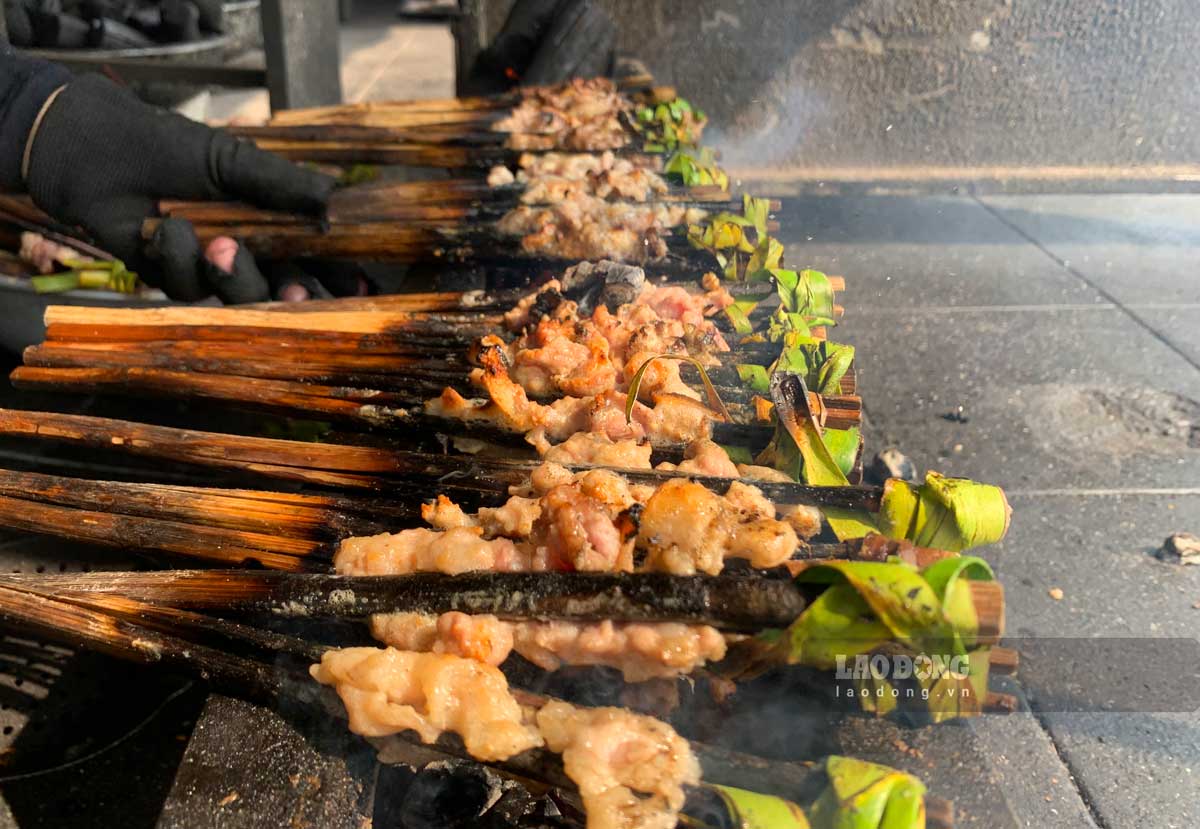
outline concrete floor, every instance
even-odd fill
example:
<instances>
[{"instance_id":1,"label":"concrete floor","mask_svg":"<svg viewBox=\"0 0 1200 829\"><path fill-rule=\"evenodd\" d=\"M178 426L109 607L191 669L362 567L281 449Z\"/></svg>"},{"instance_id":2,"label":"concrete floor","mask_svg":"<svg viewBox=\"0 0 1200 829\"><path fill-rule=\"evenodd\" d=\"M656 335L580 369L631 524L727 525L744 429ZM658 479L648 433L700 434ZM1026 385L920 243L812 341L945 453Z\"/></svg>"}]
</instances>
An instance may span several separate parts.
<instances>
[{"instance_id":1,"label":"concrete floor","mask_svg":"<svg viewBox=\"0 0 1200 829\"><path fill-rule=\"evenodd\" d=\"M910 745L945 745L956 760L925 771L935 789L966 803L968 825L1182 827L1200 824L1200 802L1195 793L1200 764L1196 639L1200 626L1200 568L1164 564L1151 554L1169 533L1200 530L1200 277L1200 197L1006 197L789 199L780 217L789 263L846 275L846 319L833 336L855 344L868 422L868 450L897 445L920 467L1004 485L1014 508L1012 528L1005 542L983 552L1004 582L1008 599L1008 632L1025 650L1050 637L1103 637L1110 644L1100 678L1071 677L1059 661L1026 662L1020 678L1032 712L984 719L965 729L939 729L904 737ZM999 788L1009 815L970 813L996 801L977 798L961 770L978 773L977 786ZM1055 693L1074 678L1075 705ZM923 763L897 755L893 760L920 773ZM1183 640L1185 659L1172 659L1173 638ZM1134 699L1143 688L1155 689L1156 702ZM1073 646L1041 643L1060 657ZM1136 709L1118 714L1103 710L1125 703ZM1103 684L1102 703L1086 701Z\"/></svg>"}]
</instances>

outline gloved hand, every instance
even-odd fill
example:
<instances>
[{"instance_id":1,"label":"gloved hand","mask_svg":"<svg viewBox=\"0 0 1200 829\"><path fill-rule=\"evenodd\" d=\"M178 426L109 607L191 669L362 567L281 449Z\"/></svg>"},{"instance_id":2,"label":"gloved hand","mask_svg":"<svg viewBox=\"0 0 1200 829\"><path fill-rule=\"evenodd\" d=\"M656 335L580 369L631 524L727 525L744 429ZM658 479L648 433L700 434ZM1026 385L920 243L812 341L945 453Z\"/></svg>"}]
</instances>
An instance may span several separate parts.
<instances>
[{"instance_id":1,"label":"gloved hand","mask_svg":"<svg viewBox=\"0 0 1200 829\"><path fill-rule=\"evenodd\" d=\"M225 133L142 103L130 92L97 75L84 75L70 81L51 101L31 134L24 180L34 203L56 219L85 228L100 244L172 298L190 302L215 294L227 303L267 300L272 290L247 251L226 238L214 240L206 258L189 221L164 219L148 247L142 242L141 227L160 199L238 199L265 208L321 213L334 186L333 178L294 164Z\"/></svg>"}]
</instances>

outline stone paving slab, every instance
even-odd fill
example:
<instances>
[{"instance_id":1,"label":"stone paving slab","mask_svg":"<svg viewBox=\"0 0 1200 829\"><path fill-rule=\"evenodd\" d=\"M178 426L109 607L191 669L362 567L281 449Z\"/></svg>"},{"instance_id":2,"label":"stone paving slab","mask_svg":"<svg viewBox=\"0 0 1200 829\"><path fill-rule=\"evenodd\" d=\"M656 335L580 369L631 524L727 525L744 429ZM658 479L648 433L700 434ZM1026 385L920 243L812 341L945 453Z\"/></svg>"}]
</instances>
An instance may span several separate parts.
<instances>
[{"instance_id":1,"label":"stone paving slab","mask_svg":"<svg viewBox=\"0 0 1200 829\"><path fill-rule=\"evenodd\" d=\"M1108 210L1107 199L1018 198L986 199L996 223L965 206L952 211L941 198L925 206L881 201L828 211L841 230L805 227L804 263L848 276L847 318L834 336L859 348L860 384L867 411L868 451L893 442L925 467L1002 484L1011 491L1015 517L1008 539L985 553L1006 585L1010 636L1105 636L1196 637L1200 621L1200 568L1167 565L1149 555L1170 531L1200 531L1200 452L1194 432L1200 420L1200 373L1195 368L1200 281L1193 274L1196 199L1127 200ZM1034 714L977 720L956 744L961 755L988 764L1018 825L1196 826L1195 776L1200 764L1200 717L1195 713L1063 713L1051 710L1064 674L1028 659L1019 684L1029 692ZM1122 675L1167 687L1178 668L1147 649ZM924 739L955 740L955 729L926 729L932 734L905 738L911 745ZM965 421L949 417L962 404Z\"/></svg>"},{"instance_id":2,"label":"stone paving slab","mask_svg":"<svg viewBox=\"0 0 1200 829\"><path fill-rule=\"evenodd\" d=\"M1190 423L1200 421L1200 374L1124 314L1116 309L1027 313L973 311L954 314L918 314L905 318L854 308L834 336L857 346L859 384L866 409L868 450L896 444L921 466L1015 488L1108 487L1200 487L1200 455Z\"/></svg>"}]
</instances>

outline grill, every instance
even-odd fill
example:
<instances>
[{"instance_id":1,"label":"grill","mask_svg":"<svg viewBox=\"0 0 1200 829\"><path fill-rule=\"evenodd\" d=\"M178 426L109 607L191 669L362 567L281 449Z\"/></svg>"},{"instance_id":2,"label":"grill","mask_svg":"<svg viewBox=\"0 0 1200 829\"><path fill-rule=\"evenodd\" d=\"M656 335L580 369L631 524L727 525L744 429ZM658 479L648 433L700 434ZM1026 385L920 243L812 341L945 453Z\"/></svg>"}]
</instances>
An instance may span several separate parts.
<instances>
[{"instance_id":1,"label":"grill","mask_svg":"<svg viewBox=\"0 0 1200 829\"><path fill-rule=\"evenodd\" d=\"M523 481L530 467L513 467L507 457L525 446L526 422L514 406L510 412L500 402L520 384L504 346L475 344L518 295L493 277L486 286L492 314L450 305L427 314L397 306L403 297L306 306L302 313L285 309L169 309L148 315L55 308L48 315L48 344L29 350L13 377L23 393L62 390L98 395L81 399L81 413L124 420L68 436L52 425L55 415L29 413L33 428L15 425L21 418L5 414L7 433L60 441L33 448L16 440L4 459L8 467L101 480L172 484L172 489L139 490L148 499L160 497L160 515L133 501L132 490L29 477L5 477L5 522L65 537L100 539L122 547L122 531L144 549L145 560L64 543L13 539L11 576L66 575L91 570L132 571L198 560L292 571L279 583L309 585L302 573L329 570L332 547L339 538L365 535L392 520L411 522L415 501L449 491L466 509L503 502L511 483ZM57 820L87 825L362 827L577 827L584 818L577 769L548 750L521 751L486 766L464 759L464 748L452 740L427 747L391 736L370 746L347 732L343 712L330 690L279 676L296 663L320 658L315 644L359 645L364 631L340 622L304 618L333 614L332 592L307 605L301 588L294 594L270 593L274 615L252 616L246 629L210 620L202 632L226 642L218 648L171 637L191 633L184 610L157 610L153 593L113 597L67 588L64 593L27 592L51 580L13 578L6 587L4 613L56 633L66 629L103 650L162 666L139 670L98 656L12 638L11 802L64 809ZM742 217L703 213L702 224L659 238L671 224L647 231L642 252L671 274L691 273L729 256L725 275L754 307L729 315L732 362L699 370L722 333L689 340L688 355L709 393L708 403L665 392L633 420L656 464L697 461L685 445L700 437L758 459L769 458L794 480L762 482L762 491L781 504L826 507L824 536L742 507L725 531L730 562L719 577L723 592L680 610L724 566L651 564L659 534L644 532L653 497L606 518L636 567L665 572L590 574L575 560L544 567L564 573L457 574L453 568L427 578L431 603L394 606L442 612L494 612L504 620L711 623L724 651L725 636L784 627L836 592L828 582L803 579L813 563L859 564L904 570L916 585L901 601L925 609L925 620L911 625L961 634L946 609L956 574L941 582L941 594L909 565L951 563L951 551L995 539L966 537L959 543L940 526L929 529L935 480L910 493L923 506L901 527L893 496L911 491L857 486L862 481L862 447L856 430L863 422L852 353L824 339L841 312L832 295L844 284L814 271L769 273L775 296L757 297L750 274L758 257L779 259L769 243L776 204L747 200ZM903 730L916 712L905 707L892 720L865 722L844 681L832 683L824 661L780 668L786 657L802 663L808 654L762 637L733 642L724 675L697 671L693 682L628 685L614 667L565 667L552 672L514 655L504 663L516 703L534 708L563 697L584 708L622 707L668 717L696 755L705 777L687 786L686 823L711 829L736 825L729 813L738 796L719 785L785 797L819 810L833 768L817 764L818 757L852 754L858 758L913 769L930 783L929 826L955 824L950 795L976 780L967 800L993 796L979 759L948 751L936 732ZM159 206L164 215L214 216L212 227L249 233L257 253L270 258L317 251L405 262L441 257L506 264L514 275L561 273L565 259L490 232L451 235L420 232L373 247L372 227L398 220L377 214L365 222L336 204L329 229L288 215L245 216L237 206L172 204ZM179 499L184 487L253 487L272 491L245 498L286 498L336 472L343 493L321 503L338 520L310 531L260 505L243 516ZM548 321L581 305L601 315L629 305L658 284L632 280L629 267L598 267L541 293L532 310ZM688 506L701 501L733 511L735 473L692 471L690 482L657 471L628 472L630 480L658 495L674 483L688 487ZM972 647L987 647L1000 637L1003 595L977 564L960 596L973 613ZM248 459L247 444L223 436L181 437L180 428L230 434L296 434L287 416L331 421L321 449L293 440L269 446L272 460ZM612 388L568 397L562 389L529 391L530 407L589 395L591 418L626 393L635 412L643 372L661 356L643 359L642 371ZM790 537L781 557L752 571L748 561L734 561L733 533L761 527L753 551ZM504 416L481 422L484 404L469 403L471 417L452 413L468 387L459 375L472 372ZM313 353L326 346L339 356L295 362L301 378L280 377L277 349ZM170 672L184 663L217 688L272 699L263 706L209 693L196 681ZM739 324L788 327L787 345L734 338ZM834 521L892 521L901 529L894 540L844 529ZM175 442L117 436L131 422L163 425ZM49 797L39 787L78 774L87 796ZM589 588L579 610L566 584L601 584L609 574L629 589ZM466 458L450 451L482 441L501 448L499 457ZM651 417L674 403L694 418L668 428ZM873 575L860 583L847 576L845 596L882 595ZM269 667L281 669L265 681L246 652L266 645ZM405 372L379 369L376 356L416 359ZM873 604L849 605L860 620L888 617ZM30 204L9 200L0 207L43 222ZM548 598L508 575L556 584ZM20 406L61 409L51 398L17 397ZM991 693L979 705L1011 708L1011 695ZM724 242L739 227L755 255ZM168 342L170 346L108 348L107 342ZM440 411L421 402L448 383ZM777 349L787 347L793 367L775 370ZM1007 507L997 489L977 502ZM229 409L257 409L271 415L231 415ZM232 612L233 604L182 606ZM688 338L712 321L689 322ZM651 586L656 602L635 600ZM835 457L832 432L845 434ZM738 694L729 697L730 676L738 678ZM397 430L404 430L405 447L396 448ZM619 287L621 302L602 298Z\"/></svg>"}]
</instances>

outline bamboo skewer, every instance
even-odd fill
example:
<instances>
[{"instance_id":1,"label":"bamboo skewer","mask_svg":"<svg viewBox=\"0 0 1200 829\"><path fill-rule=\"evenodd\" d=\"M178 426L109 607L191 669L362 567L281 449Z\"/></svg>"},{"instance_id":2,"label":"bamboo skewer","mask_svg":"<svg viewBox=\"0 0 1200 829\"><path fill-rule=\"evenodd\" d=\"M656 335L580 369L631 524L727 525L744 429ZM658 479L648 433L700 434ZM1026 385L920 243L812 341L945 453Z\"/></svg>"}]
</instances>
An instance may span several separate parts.
<instances>
[{"instance_id":1,"label":"bamboo skewer","mask_svg":"<svg viewBox=\"0 0 1200 829\"><path fill-rule=\"evenodd\" d=\"M342 496L302 494L87 480L0 469L0 496L58 506L165 520L257 534L314 541L339 539L347 536L378 534L393 526L396 518L411 516L411 510L399 510L375 499L353 499Z\"/></svg>"},{"instance_id":2,"label":"bamboo skewer","mask_svg":"<svg viewBox=\"0 0 1200 829\"><path fill-rule=\"evenodd\" d=\"M480 491L506 498L509 487L523 483L540 462L458 457L344 444L315 443L187 430L90 416L0 409L0 435L22 436L96 448L113 449L147 457L181 461L208 467L245 470L280 479L359 488L393 488L400 478L449 488L459 481ZM881 491L878 487L820 487L797 484L747 480L777 504L798 504L878 511ZM677 474L649 470L617 470L633 483L659 485ZM716 492L724 492L735 479L700 476L688 476ZM591 467L569 466L576 471Z\"/></svg>"},{"instance_id":3,"label":"bamboo skewer","mask_svg":"<svg viewBox=\"0 0 1200 829\"><path fill-rule=\"evenodd\" d=\"M657 573L470 573L452 576L425 572L397 577L300 576L271 571L170 571L159 573L113 573L79 574L90 578L56 576L1 579L6 582L58 593L114 594L154 604L186 609L270 613L278 616L361 618L377 613L402 612L490 614L506 619L643 622L674 622L711 625L727 631L748 632L789 625L807 606L803 594L790 581L703 576L673 576Z\"/></svg>"},{"instance_id":4,"label":"bamboo skewer","mask_svg":"<svg viewBox=\"0 0 1200 829\"><path fill-rule=\"evenodd\" d=\"M374 614L399 612L489 614L508 620L667 622L710 625L724 631L749 633L787 627L806 610L810 597L792 581L757 577L679 576L660 573L466 573L458 575L419 573L402 576L348 576L259 571L183 571L0 576L0 584L29 588L51 595L118 596L149 604L187 610L260 613L299 618L363 618ZM1003 588L995 581L968 582L979 620L979 638L982 645L996 644L1003 633L1004 603Z\"/></svg>"},{"instance_id":5,"label":"bamboo skewer","mask_svg":"<svg viewBox=\"0 0 1200 829\"><path fill-rule=\"evenodd\" d=\"M49 368L19 365L9 376L16 388L132 395L150 394L217 401L277 413L368 428L407 429L428 434L460 435L507 444L523 445L523 436L502 426L423 414L423 405L412 406L412 397L395 392L216 374L146 368ZM845 395L814 396L810 405L825 412L827 427L841 429L856 427L861 421L861 399ZM745 445L755 452L764 446L773 432L768 426L750 423L724 423L713 421L710 426L712 438L718 442ZM683 446L663 442L658 448L681 453Z\"/></svg>"},{"instance_id":6,"label":"bamboo skewer","mask_svg":"<svg viewBox=\"0 0 1200 829\"><path fill-rule=\"evenodd\" d=\"M236 564L255 562L274 569L293 570L314 569L303 558L318 553L328 554L328 547L324 543L266 535L254 532L217 528L154 518L115 514L53 505L4 496L0 496L0 525L13 529L84 541L111 547L156 550L180 555Z\"/></svg>"},{"instance_id":7,"label":"bamboo skewer","mask_svg":"<svg viewBox=\"0 0 1200 829\"><path fill-rule=\"evenodd\" d=\"M418 494L397 490L399 504L344 496L302 495L252 490L234 490L85 480L31 473L0 470L0 526L107 545L179 554L229 563L255 562L274 569L326 570L336 542L347 537L394 531L412 523L419 523ZM922 567L948 554L877 537L834 543L801 543L788 565L798 568L828 559L883 561L895 556ZM504 502L506 493L494 489L492 502ZM453 485L442 487L446 494L461 497ZM479 494L479 490L466 489L465 494Z\"/></svg>"},{"instance_id":8,"label":"bamboo skewer","mask_svg":"<svg viewBox=\"0 0 1200 829\"><path fill-rule=\"evenodd\" d=\"M345 353L296 353L295 349L249 346L242 343L201 344L189 341L164 341L152 343L96 342L65 343L52 340L37 346L29 346L23 354L26 367L108 369L140 368L207 373L270 380L292 380L338 387L367 387L395 395L391 401L398 405L419 406L451 386L468 398L478 393L466 379L473 366L454 359L453 352L442 359ZM740 420L755 421L754 398L759 395L743 386L733 368L708 368L707 374L722 401L732 408L741 406ZM837 419L853 418L856 381L852 371L841 385L845 395L825 395L824 403ZM528 395L533 400L543 402L558 399L554 394Z\"/></svg>"}]
</instances>

